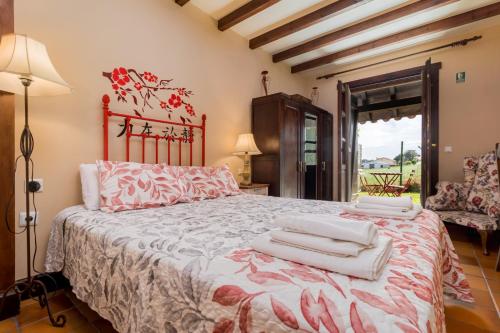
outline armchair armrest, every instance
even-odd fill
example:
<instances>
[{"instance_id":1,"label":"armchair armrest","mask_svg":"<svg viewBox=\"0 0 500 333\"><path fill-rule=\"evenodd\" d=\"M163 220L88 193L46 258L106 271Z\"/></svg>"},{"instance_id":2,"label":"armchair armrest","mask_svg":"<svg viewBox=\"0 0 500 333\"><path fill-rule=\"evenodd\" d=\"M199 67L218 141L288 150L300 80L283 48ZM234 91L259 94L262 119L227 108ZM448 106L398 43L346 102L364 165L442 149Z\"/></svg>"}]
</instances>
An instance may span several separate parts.
<instances>
[{"instance_id":1,"label":"armchair armrest","mask_svg":"<svg viewBox=\"0 0 500 333\"><path fill-rule=\"evenodd\" d=\"M436 195L428 197L425 203L425 206L427 209L439 211L440 210L464 210L467 197L467 189L465 185L461 183L445 181L441 181L436 184L436 188L437 192Z\"/></svg>"}]
</instances>

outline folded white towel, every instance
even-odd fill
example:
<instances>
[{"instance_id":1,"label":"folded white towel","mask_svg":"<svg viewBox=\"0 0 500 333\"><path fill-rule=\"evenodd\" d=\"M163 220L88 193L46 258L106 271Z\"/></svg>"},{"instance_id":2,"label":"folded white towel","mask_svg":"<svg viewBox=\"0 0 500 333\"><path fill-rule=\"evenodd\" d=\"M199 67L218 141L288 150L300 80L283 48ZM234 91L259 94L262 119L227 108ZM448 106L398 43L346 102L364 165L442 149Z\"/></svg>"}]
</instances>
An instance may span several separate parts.
<instances>
[{"instance_id":1,"label":"folded white towel","mask_svg":"<svg viewBox=\"0 0 500 333\"><path fill-rule=\"evenodd\" d=\"M378 237L377 228L373 223L366 221L356 221L344 218L334 215L305 214L303 215L285 215L277 217L274 221L275 225L282 227L288 231L292 231L326 237L339 240L355 242L364 245L375 245Z\"/></svg>"},{"instance_id":2,"label":"folded white towel","mask_svg":"<svg viewBox=\"0 0 500 333\"><path fill-rule=\"evenodd\" d=\"M368 215L373 216L379 217L396 218L402 218L410 220L414 220L416 216L422 212L422 206L415 204L412 210L404 212L400 212L393 210L388 209L388 210L377 209L359 208L353 205L348 205L344 206L344 212L356 214Z\"/></svg>"},{"instance_id":3,"label":"folded white towel","mask_svg":"<svg viewBox=\"0 0 500 333\"><path fill-rule=\"evenodd\" d=\"M270 232L271 237L273 241L287 245L331 255L344 256L357 256L362 251L369 247L361 244L347 241L340 241L325 237L316 236L308 234L279 230L275 230Z\"/></svg>"},{"instance_id":4,"label":"folded white towel","mask_svg":"<svg viewBox=\"0 0 500 333\"><path fill-rule=\"evenodd\" d=\"M391 206L376 204L358 203L354 205L356 208L367 209L372 209L387 210L401 212L406 212L412 209L401 207Z\"/></svg>"},{"instance_id":5,"label":"folded white towel","mask_svg":"<svg viewBox=\"0 0 500 333\"><path fill-rule=\"evenodd\" d=\"M412 198L407 196L405 197L395 197L395 198L375 196L363 196L358 198L358 204L374 204L395 207L399 207L411 209L413 208Z\"/></svg>"},{"instance_id":6,"label":"folded white towel","mask_svg":"<svg viewBox=\"0 0 500 333\"><path fill-rule=\"evenodd\" d=\"M366 279L371 280L376 280L382 272L384 267L392 252L392 238L381 236L376 247L362 251L357 257L341 257L310 251L273 242L269 234L265 234L255 239L251 245L255 250L275 257L334 272Z\"/></svg>"}]
</instances>

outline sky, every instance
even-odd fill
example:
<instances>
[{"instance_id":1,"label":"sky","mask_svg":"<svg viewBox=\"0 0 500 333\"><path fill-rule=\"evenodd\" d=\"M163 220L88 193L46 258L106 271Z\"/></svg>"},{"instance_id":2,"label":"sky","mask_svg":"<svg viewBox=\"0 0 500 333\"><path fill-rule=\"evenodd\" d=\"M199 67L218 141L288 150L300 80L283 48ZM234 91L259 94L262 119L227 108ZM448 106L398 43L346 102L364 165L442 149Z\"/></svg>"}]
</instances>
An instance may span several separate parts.
<instances>
[{"instance_id":1,"label":"sky","mask_svg":"<svg viewBox=\"0 0 500 333\"><path fill-rule=\"evenodd\" d=\"M380 157L386 157L392 159L400 153L400 148L401 141L404 141L404 151L411 149L415 149L419 155L421 150L417 147L421 145L421 116L417 115L414 119L404 118L397 120L392 119L387 122L380 120L375 123L367 122L364 124L358 124L359 134L359 142L362 146L362 158L371 160Z\"/></svg>"}]
</instances>

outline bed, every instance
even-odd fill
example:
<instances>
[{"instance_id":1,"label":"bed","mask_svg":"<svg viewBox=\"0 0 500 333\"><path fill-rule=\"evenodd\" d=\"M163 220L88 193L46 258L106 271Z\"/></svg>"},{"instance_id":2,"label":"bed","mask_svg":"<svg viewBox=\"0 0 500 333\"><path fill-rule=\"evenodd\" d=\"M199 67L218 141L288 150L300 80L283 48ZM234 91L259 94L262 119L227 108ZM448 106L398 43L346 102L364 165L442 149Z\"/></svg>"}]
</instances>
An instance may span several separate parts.
<instances>
[{"instance_id":1,"label":"bed","mask_svg":"<svg viewBox=\"0 0 500 333\"><path fill-rule=\"evenodd\" d=\"M103 198L102 185L95 179L95 186L82 186L85 205L66 208L57 215L52 226L45 264L47 272L61 272L68 279L74 294L121 332L311 332L445 332L443 294L465 302L474 301L450 239L442 222L433 212L425 211L414 220L386 219L345 214L340 203L260 196L227 191L223 197L155 208L130 210L111 213L99 210L99 196ZM377 225L379 232L393 238L393 252L379 279L370 281L318 269L255 252L249 246L252 240L276 227L272 222L277 215L298 213L333 214L359 221L369 220ZM147 159L148 144L153 144L156 164L165 150L160 149L160 141L167 144L167 165L175 158L178 165L194 165L197 151L201 154L200 165L205 165L206 116L202 115L200 125L193 120L160 120L138 115L111 111L109 107L110 98L106 94L103 98L104 160L110 160L109 138L114 136L110 124L119 125L120 132L116 137L125 139L125 159L129 162L132 140L138 140L142 149L142 163ZM89 197L98 201L91 210L88 204ZM202 144L195 148L196 138Z\"/></svg>"},{"instance_id":2,"label":"bed","mask_svg":"<svg viewBox=\"0 0 500 333\"><path fill-rule=\"evenodd\" d=\"M443 294L468 302L474 301L450 239L443 224L435 214L426 210L414 220L386 219L343 214L339 203L270 197L243 194L165 207L120 212L112 214L87 210L82 206L69 207L58 214L52 227L46 260L46 271L62 271L69 281L76 296L109 321L120 332L277 332L302 331L339 332L445 332ZM251 250L248 245L255 237L274 228L272 221L277 214L316 213L335 214L356 220L369 220L377 224L380 232L393 238L393 253L380 278L375 282L324 271L268 256Z\"/></svg>"}]
</instances>

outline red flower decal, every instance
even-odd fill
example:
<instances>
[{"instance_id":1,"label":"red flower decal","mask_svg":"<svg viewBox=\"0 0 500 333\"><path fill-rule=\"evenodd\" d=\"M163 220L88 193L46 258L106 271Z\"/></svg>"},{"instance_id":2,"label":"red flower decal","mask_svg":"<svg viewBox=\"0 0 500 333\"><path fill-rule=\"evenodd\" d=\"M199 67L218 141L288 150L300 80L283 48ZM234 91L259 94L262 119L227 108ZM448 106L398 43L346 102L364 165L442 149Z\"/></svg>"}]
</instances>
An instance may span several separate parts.
<instances>
[{"instance_id":1,"label":"red flower decal","mask_svg":"<svg viewBox=\"0 0 500 333\"><path fill-rule=\"evenodd\" d=\"M139 82L136 82L134 85L134 86L137 90L141 90L142 86Z\"/></svg>"},{"instance_id":2,"label":"red flower decal","mask_svg":"<svg viewBox=\"0 0 500 333\"><path fill-rule=\"evenodd\" d=\"M187 104L185 107L186 111L190 116L194 116L195 114L195 112L191 104Z\"/></svg>"},{"instance_id":3,"label":"red flower decal","mask_svg":"<svg viewBox=\"0 0 500 333\"><path fill-rule=\"evenodd\" d=\"M181 96L184 96L185 94L185 90L187 89L183 88L178 88L177 90L177 94Z\"/></svg>"},{"instance_id":4,"label":"red flower decal","mask_svg":"<svg viewBox=\"0 0 500 333\"><path fill-rule=\"evenodd\" d=\"M162 109L166 109L167 105L167 103L163 101L161 101L160 104L160 106Z\"/></svg>"},{"instance_id":5,"label":"red flower decal","mask_svg":"<svg viewBox=\"0 0 500 333\"><path fill-rule=\"evenodd\" d=\"M113 81L117 83L120 86L122 86L128 83L130 80L128 73L126 69L122 67L118 67L120 68L115 68L112 73L112 77Z\"/></svg>"},{"instance_id":6,"label":"red flower decal","mask_svg":"<svg viewBox=\"0 0 500 333\"><path fill-rule=\"evenodd\" d=\"M171 94L171 96L168 101L169 104L174 108L178 108L182 103L180 96L179 96L175 94Z\"/></svg>"},{"instance_id":7,"label":"red flower decal","mask_svg":"<svg viewBox=\"0 0 500 333\"><path fill-rule=\"evenodd\" d=\"M128 93L124 90L122 90L121 93L122 96L126 96L127 94Z\"/></svg>"},{"instance_id":8,"label":"red flower decal","mask_svg":"<svg viewBox=\"0 0 500 333\"><path fill-rule=\"evenodd\" d=\"M157 82L158 77L150 72L144 72L142 76L143 76L144 80L154 83Z\"/></svg>"},{"instance_id":9,"label":"red flower decal","mask_svg":"<svg viewBox=\"0 0 500 333\"><path fill-rule=\"evenodd\" d=\"M118 84L112 84L112 86L113 90L117 91L119 88Z\"/></svg>"}]
</instances>

